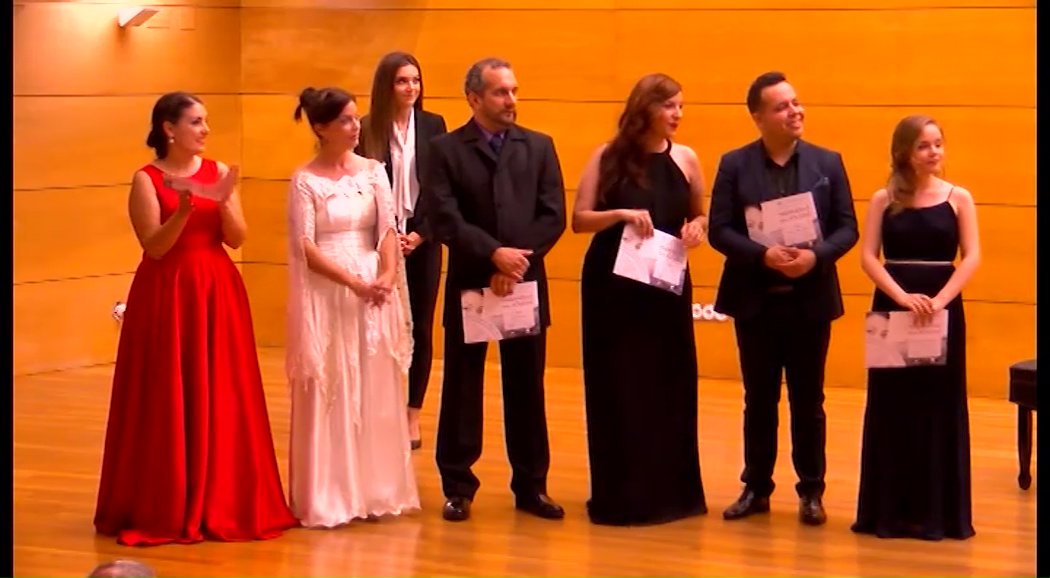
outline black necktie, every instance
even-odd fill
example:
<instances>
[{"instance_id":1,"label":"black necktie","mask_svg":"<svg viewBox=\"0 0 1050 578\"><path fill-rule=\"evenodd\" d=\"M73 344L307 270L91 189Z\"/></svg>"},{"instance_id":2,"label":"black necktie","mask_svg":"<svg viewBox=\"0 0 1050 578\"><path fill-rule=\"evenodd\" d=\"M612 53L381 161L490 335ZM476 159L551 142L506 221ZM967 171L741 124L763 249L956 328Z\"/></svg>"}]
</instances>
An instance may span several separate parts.
<instances>
[{"instance_id":1,"label":"black necktie","mask_svg":"<svg viewBox=\"0 0 1050 578\"><path fill-rule=\"evenodd\" d=\"M501 134L496 134L490 139L489 143L496 156L499 157L503 144L503 140L504 136L501 132Z\"/></svg>"}]
</instances>

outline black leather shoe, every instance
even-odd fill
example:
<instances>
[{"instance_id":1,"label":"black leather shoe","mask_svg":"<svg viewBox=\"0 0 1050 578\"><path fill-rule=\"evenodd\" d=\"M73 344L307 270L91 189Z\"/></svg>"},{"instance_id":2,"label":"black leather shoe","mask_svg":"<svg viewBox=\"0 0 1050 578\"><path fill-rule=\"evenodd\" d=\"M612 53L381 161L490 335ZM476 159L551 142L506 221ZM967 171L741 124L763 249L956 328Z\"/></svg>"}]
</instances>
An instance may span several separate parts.
<instances>
[{"instance_id":1,"label":"black leather shoe","mask_svg":"<svg viewBox=\"0 0 1050 578\"><path fill-rule=\"evenodd\" d=\"M464 521L469 519L472 501L468 498L462 497L449 497L443 507L443 516L446 521Z\"/></svg>"},{"instance_id":2,"label":"black leather shoe","mask_svg":"<svg viewBox=\"0 0 1050 578\"><path fill-rule=\"evenodd\" d=\"M524 511L545 519L560 519L564 518L564 511L562 507L553 501L550 497L545 494L536 494L528 497L516 497L515 503L516 509Z\"/></svg>"},{"instance_id":3,"label":"black leather shoe","mask_svg":"<svg viewBox=\"0 0 1050 578\"><path fill-rule=\"evenodd\" d=\"M762 513L770 511L769 497L760 497L751 490L745 489L737 501L728 507L723 514L724 519L729 520L741 519L757 513Z\"/></svg>"},{"instance_id":4,"label":"black leather shoe","mask_svg":"<svg viewBox=\"0 0 1050 578\"><path fill-rule=\"evenodd\" d=\"M805 497L800 499L799 516L802 523L815 526L825 524L827 517L820 497Z\"/></svg>"}]
</instances>

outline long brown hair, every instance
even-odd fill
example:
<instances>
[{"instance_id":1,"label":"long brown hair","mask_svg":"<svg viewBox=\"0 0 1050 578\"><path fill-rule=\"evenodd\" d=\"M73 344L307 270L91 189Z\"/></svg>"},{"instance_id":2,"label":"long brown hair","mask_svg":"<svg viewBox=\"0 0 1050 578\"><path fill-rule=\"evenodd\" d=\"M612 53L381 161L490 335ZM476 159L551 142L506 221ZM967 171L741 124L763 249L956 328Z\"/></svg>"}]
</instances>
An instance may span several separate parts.
<instances>
[{"instance_id":1,"label":"long brown hair","mask_svg":"<svg viewBox=\"0 0 1050 578\"><path fill-rule=\"evenodd\" d=\"M926 126L934 125L941 131L943 139L943 130L934 118L926 115L917 114L905 117L896 126L892 135L891 148L891 170L887 183L886 189L889 196L891 214L901 211L905 206L911 203L916 192L916 175L911 161L915 145Z\"/></svg>"},{"instance_id":2,"label":"long brown hair","mask_svg":"<svg viewBox=\"0 0 1050 578\"><path fill-rule=\"evenodd\" d=\"M397 51L389 53L380 60L375 70L371 92L369 112L362 125L362 156L380 160L385 156L392 135L395 109L394 98L394 85L399 68L408 65L414 66L419 73L420 83L420 92L414 104L415 111L421 111L423 104L423 82L422 69L417 59L409 53Z\"/></svg>"},{"instance_id":3,"label":"long brown hair","mask_svg":"<svg viewBox=\"0 0 1050 578\"><path fill-rule=\"evenodd\" d=\"M647 152L644 147L644 137L649 130L657 110L668 100L681 92L681 85L669 76L661 73L646 75L636 83L631 92L619 120L617 133L602 154L599 165L598 199L604 199L609 192L625 182L632 182L643 188L647 185L645 178Z\"/></svg>"}]
</instances>

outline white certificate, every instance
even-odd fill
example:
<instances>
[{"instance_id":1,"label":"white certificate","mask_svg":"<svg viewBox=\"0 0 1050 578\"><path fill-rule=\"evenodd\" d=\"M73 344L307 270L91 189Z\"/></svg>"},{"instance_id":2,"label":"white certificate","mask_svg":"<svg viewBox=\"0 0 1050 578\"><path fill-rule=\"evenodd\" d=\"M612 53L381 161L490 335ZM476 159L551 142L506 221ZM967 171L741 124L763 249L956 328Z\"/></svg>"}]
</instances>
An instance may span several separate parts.
<instances>
[{"instance_id":1,"label":"white certificate","mask_svg":"<svg viewBox=\"0 0 1050 578\"><path fill-rule=\"evenodd\" d=\"M613 270L614 274L672 292L677 295L682 294L687 264L686 249L679 238L659 230L654 230L653 236L644 239L633 226L625 226Z\"/></svg>"},{"instance_id":2,"label":"white certificate","mask_svg":"<svg viewBox=\"0 0 1050 578\"><path fill-rule=\"evenodd\" d=\"M812 192L804 192L764 202L759 205L753 205L745 208L745 219L749 237L764 246L778 245L802 248L811 248L822 239L822 233L813 197Z\"/></svg>"},{"instance_id":3,"label":"white certificate","mask_svg":"<svg viewBox=\"0 0 1050 578\"><path fill-rule=\"evenodd\" d=\"M528 281L514 285L512 293L500 298L489 288L461 291L461 304L465 343L479 343L539 334L540 328L538 286L536 281Z\"/></svg>"},{"instance_id":4,"label":"white certificate","mask_svg":"<svg viewBox=\"0 0 1050 578\"><path fill-rule=\"evenodd\" d=\"M880 312L870 312L866 313L865 336L865 367L870 368L895 368L925 365L945 365L947 360L947 347L948 311L942 310L924 324L918 323L915 315L908 311Z\"/></svg>"}]
</instances>

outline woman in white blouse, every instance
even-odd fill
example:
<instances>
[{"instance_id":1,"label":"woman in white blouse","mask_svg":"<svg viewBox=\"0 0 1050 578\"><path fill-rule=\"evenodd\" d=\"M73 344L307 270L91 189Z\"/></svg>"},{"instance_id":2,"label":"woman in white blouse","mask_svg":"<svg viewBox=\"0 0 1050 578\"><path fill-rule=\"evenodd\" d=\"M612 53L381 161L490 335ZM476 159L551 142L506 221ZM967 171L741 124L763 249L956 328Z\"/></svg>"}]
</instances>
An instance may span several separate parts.
<instances>
[{"instance_id":1,"label":"woman in white blouse","mask_svg":"<svg viewBox=\"0 0 1050 578\"><path fill-rule=\"evenodd\" d=\"M433 355L433 328L442 259L441 244L432 241L426 213L427 186L423 178L426 173L430 139L448 131L442 116L423 110L423 88L421 68L416 58L405 52L393 52L381 58L374 75L369 112L362 120L362 133L357 153L384 163L392 188L400 248L405 256L413 329L413 357L409 375L408 416L412 450L422 446L419 417L430 375Z\"/></svg>"}]
</instances>

